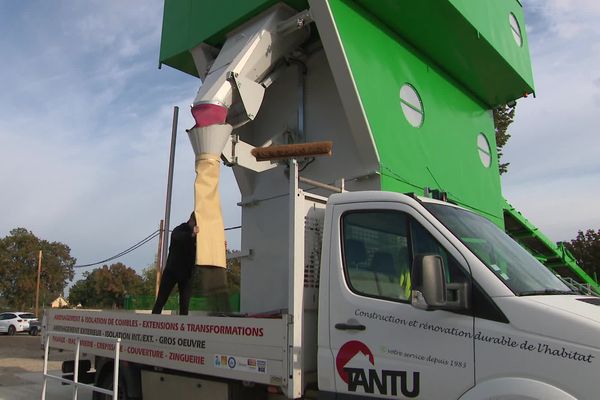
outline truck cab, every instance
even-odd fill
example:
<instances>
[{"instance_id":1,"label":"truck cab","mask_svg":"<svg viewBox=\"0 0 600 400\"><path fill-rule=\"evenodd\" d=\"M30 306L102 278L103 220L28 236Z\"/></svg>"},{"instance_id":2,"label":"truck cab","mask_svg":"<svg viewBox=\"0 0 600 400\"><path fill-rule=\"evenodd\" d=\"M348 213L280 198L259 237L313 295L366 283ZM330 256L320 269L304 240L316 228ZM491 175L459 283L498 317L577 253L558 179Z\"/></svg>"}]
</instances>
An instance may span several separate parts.
<instances>
[{"instance_id":1,"label":"truck cab","mask_svg":"<svg viewBox=\"0 0 600 400\"><path fill-rule=\"evenodd\" d=\"M325 217L324 236L332 239L324 243L320 287L318 357L320 390L352 396L437 399L523 398L552 399L594 398L590 385L597 372L598 343L593 332L599 332L598 298L580 296L487 219L460 207L444 202L397 193L368 192L331 195Z\"/></svg>"}]
</instances>

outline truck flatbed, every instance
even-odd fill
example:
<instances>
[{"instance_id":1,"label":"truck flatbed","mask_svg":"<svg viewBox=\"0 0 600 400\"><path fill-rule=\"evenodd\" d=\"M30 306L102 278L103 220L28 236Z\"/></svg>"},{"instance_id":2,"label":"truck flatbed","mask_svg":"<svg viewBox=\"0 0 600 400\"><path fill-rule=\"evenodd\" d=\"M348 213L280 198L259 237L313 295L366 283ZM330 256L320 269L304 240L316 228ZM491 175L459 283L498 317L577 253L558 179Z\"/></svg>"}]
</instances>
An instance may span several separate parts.
<instances>
[{"instance_id":1,"label":"truck flatbed","mask_svg":"<svg viewBox=\"0 0 600 400\"><path fill-rule=\"evenodd\" d=\"M110 357L114 356L115 346L99 338L120 338L120 359L149 366L266 384L281 385L285 380L288 322L287 315L271 318L156 315L145 313L72 310L48 310L46 332L54 332L50 339L50 347L75 351L76 335L80 335L80 346L82 354Z\"/></svg>"}]
</instances>

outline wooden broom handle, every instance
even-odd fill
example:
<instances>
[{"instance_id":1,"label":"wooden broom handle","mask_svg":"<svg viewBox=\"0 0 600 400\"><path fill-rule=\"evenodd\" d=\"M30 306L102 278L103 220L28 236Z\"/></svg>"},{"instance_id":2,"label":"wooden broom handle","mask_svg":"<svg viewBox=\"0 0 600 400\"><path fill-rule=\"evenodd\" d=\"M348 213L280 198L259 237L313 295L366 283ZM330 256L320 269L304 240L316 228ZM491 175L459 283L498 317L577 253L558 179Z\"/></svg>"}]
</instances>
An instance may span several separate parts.
<instances>
[{"instance_id":1,"label":"wooden broom handle","mask_svg":"<svg viewBox=\"0 0 600 400\"><path fill-rule=\"evenodd\" d=\"M325 155L330 156L332 155L332 141L322 141L320 142L315 142L294 144L282 145L277 145L266 147L259 147L251 150L251 154L255 157L257 161L264 161L277 160Z\"/></svg>"}]
</instances>

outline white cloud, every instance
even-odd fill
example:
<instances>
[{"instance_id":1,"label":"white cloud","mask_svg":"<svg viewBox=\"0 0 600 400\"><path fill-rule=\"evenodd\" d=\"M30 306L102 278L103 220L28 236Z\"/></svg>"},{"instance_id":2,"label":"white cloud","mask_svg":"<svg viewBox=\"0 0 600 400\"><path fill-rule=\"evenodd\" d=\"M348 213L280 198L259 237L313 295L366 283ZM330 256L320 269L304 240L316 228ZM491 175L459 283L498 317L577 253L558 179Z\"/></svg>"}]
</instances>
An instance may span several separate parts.
<instances>
[{"instance_id":1,"label":"white cloud","mask_svg":"<svg viewBox=\"0 0 600 400\"><path fill-rule=\"evenodd\" d=\"M545 16L547 28L554 32L559 40L570 40L592 32L598 32L595 22L600 15L600 3L596 0L526 0L524 4L525 8L531 8Z\"/></svg>"},{"instance_id":2,"label":"white cloud","mask_svg":"<svg viewBox=\"0 0 600 400\"><path fill-rule=\"evenodd\" d=\"M14 22L16 41L7 35L0 39L0 52L11 57L0 77L3 92L0 96L0 162L2 166L0 206L4 211L0 224L0 237L16 227L26 227L40 237L67 243L80 264L97 261L122 251L158 228L159 220L163 218L172 112L173 105L180 105L180 124L175 171L171 228L186 219L193 206L193 153L183 130L192 123L186 106L194 96L200 81L168 68L157 70L162 12L162 0L118 2L57 2L39 7L26 3L8 12L6 3L0 5L0 22L9 27L8 15ZM224 168L224 191L230 200L224 210L226 226L237 225L239 211L235 205L239 198L229 172ZM120 260L139 270L153 261L157 245L155 240ZM239 238L234 234L227 237L232 247L239 247Z\"/></svg>"},{"instance_id":3,"label":"white cloud","mask_svg":"<svg viewBox=\"0 0 600 400\"><path fill-rule=\"evenodd\" d=\"M511 162L509 172L503 179L505 195L509 201L554 241L573 239L579 229L600 229L600 204L593 199L600 197L600 162L597 155L600 144L598 127L600 123L600 86L596 84L600 78L600 73L597 67L600 63L600 27L596 22L600 16L600 2L593 1L539 0L528 0L524 5L533 29L529 36L537 99L523 99L518 102L516 119L509 131L512 136L505 150L505 161Z\"/></svg>"}]
</instances>

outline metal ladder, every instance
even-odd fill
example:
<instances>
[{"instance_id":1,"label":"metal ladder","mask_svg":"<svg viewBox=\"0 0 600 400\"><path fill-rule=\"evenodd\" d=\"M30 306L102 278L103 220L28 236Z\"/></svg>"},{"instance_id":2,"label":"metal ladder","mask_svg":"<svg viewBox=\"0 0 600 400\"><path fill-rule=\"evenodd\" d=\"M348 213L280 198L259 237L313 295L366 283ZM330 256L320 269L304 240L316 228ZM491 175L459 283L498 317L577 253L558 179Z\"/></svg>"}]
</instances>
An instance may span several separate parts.
<instances>
[{"instance_id":1,"label":"metal ladder","mask_svg":"<svg viewBox=\"0 0 600 400\"><path fill-rule=\"evenodd\" d=\"M46 391L48 379L54 379L64 384L73 385L73 394L72 399L77 400L79 387L84 387L90 389L94 392L102 393L111 396L113 400L117 400L118 396L119 366L120 344L121 338L107 338L90 335L66 333L64 332L48 331L45 337L45 348L43 372L43 383L41 397L42 400L46 400ZM113 389L109 390L92 385L78 382L79 369L80 347L80 340L85 338L101 342L114 343L115 347L113 380ZM75 360L74 365L73 380L63 378L62 376L48 374L48 359L50 344L50 340L52 336L71 337L75 337Z\"/></svg>"}]
</instances>

